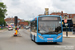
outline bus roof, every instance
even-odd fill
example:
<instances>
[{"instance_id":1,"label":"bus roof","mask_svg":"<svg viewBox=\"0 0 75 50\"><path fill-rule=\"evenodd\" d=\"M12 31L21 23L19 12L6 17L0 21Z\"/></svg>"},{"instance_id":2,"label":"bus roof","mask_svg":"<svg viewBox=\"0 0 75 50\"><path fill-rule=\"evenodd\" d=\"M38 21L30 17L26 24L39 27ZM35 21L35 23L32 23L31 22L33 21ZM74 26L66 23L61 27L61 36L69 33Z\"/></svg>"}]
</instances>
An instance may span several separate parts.
<instances>
[{"instance_id":1,"label":"bus roof","mask_svg":"<svg viewBox=\"0 0 75 50\"><path fill-rule=\"evenodd\" d=\"M58 15L39 15L41 16L37 16L40 17L51 16L61 17Z\"/></svg>"},{"instance_id":2,"label":"bus roof","mask_svg":"<svg viewBox=\"0 0 75 50\"><path fill-rule=\"evenodd\" d=\"M54 16L57 17L62 17L58 15L39 15L41 16L37 16L36 18L39 17L51 16L54 17ZM29 22L31 22L37 20L34 18L32 21Z\"/></svg>"},{"instance_id":3,"label":"bus roof","mask_svg":"<svg viewBox=\"0 0 75 50\"><path fill-rule=\"evenodd\" d=\"M67 20L72 20L72 18L68 18ZM63 18L62 20L64 20Z\"/></svg>"}]
</instances>

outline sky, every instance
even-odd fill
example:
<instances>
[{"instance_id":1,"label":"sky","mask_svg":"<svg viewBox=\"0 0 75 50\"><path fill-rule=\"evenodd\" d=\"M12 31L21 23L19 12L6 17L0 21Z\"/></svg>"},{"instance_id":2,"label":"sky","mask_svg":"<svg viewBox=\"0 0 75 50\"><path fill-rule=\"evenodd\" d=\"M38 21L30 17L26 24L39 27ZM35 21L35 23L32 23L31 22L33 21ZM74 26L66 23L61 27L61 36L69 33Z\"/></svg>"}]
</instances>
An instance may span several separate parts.
<instances>
[{"instance_id":1,"label":"sky","mask_svg":"<svg viewBox=\"0 0 75 50\"><path fill-rule=\"evenodd\" d=\"M65 13L71 13L72 14L73 13L74 15L75 11L75 2L74 4L75 0L0 0L0 2L3 2L7 7L7 12L8 16L7 14L6 18L9 17L19 16L17 17L25 20L31 20L36 17L40 14L44 14L45 8L49 8L49 14L53 12L59 12L63 11Z\"/></svg>"}]
</instances>

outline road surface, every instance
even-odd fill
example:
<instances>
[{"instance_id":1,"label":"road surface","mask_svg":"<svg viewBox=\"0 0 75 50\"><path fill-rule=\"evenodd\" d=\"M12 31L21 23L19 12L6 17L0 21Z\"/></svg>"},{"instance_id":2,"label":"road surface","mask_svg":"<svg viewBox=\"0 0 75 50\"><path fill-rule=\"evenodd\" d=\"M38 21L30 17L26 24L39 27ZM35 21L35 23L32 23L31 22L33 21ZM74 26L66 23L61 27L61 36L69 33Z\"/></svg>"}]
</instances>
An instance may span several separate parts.
<instances>
[{"instance_id":1,"label":"road surface","mask_svg":"<svg viewBox=\"0 0 75 50\"><path fill-rule=\"evenodd\" d=\"M14 30L12 31L7 31L9 30L2 32L0 32L0 50L75 50L75 38L63 38L63 42L61 43L53 44L49 43L41 44L36 44L35 42L31 41L30 36L30 32L28 32L28 31L24 29L20 29L19 32L21 36L22 37L13 37L13 36L15 32Z\"/></svg>"}]
</instances>

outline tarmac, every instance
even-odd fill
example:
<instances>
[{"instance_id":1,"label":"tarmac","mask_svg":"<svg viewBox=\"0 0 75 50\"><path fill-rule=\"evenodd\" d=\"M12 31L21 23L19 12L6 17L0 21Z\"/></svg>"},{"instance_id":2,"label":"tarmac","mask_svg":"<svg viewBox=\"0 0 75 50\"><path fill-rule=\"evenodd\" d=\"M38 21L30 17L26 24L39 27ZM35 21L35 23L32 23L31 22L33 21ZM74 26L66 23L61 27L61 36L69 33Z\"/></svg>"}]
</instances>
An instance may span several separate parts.
<instances>
[{"instance_id":1,"label":"tarmac","mask_svg":"<svg viewBox=\"0 0 75 50\"><path fill-rule=\"evenodd\" d=\"M66 36L66 32L64 30L63 32L63 37L66 38L75 38L75 34L72 33L74 32L68 32L68 36ZM8 29L2 29L4 30L0 30L0 33L6 31ZM30 29L27 29L27 32L30 32Z\"/></svg>"}]
</instances>

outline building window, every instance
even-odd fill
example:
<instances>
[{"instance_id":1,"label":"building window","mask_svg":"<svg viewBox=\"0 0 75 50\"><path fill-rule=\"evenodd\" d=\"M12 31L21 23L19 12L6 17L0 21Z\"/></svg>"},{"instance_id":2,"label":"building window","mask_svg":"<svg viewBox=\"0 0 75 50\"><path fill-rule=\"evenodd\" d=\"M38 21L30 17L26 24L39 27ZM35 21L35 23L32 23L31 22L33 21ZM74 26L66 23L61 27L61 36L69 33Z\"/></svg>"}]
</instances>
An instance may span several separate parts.
<instances>
[{"instance_id":1,"label":"building window","mask_svg":"<svg viewBox=\"0 0 75 50\"><path fill-rule=\"evenodd\" d=\"M75 19L75 16L74 17Z\"/></svg>"},{"instance_id":2,"label":"building window","mask_svg":"<svg viewBox=\"0 0 75 50\"><path fill-rule=\"evenodd\" d=\"M71 14L70 16L72 16Z\"/></svg>"},{"instance_id":3,"label":"building window","mask_svg":"<svg viewBox=\"0 0 75 50\"><path fill-rule=\"evenodd\" d=\"M72 15L69 16L72 18Z\"/></svg>"},{"instance_id":4,"label":"building window","mask_svg":"<svg viewBox=\"0 0 75 50\"><path fill-rule=\"evenodd\" d=\"M57 13L56 12L56 14L57 14Z\"/></svg>"}]
</instances>

